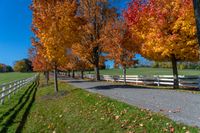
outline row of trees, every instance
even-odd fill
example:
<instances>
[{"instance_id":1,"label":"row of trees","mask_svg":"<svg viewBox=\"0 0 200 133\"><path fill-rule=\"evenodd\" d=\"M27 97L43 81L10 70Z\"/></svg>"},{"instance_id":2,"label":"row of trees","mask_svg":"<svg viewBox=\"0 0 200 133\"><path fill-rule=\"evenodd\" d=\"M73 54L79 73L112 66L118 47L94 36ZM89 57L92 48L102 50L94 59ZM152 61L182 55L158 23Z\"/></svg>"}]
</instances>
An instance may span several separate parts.
<instances>
[{"instance_id":1,"label":"row of trees","mask_svg":"<svg viewBox=\"0 0 200 133\"><path fill-rule=\"evenodd\" d=\"M32 4L31 8L33 12L33 24L32 28L35 36L32 40L32 45L34 46L30 51L31 59L33 62L34 70L41 71L46 71L47 74L49 70L54 70L55 87L55 91L58 92L57 79L57 70L70 71L80 70L82 74L84 70L94 68L96 75L96 80L100 80L99 68L104 64L106 57L110 59L115 59L117 65L119 64L123 66L124 68L129 65L135 63L132 59L136 50L135 51L134 45L129 44L133 42L129 37L128 29L122 18L119 17L115 8L110 8L108 0L82 0L78 1L72 0L54 0L38 1L34 0Z\"/></svg>"},{"instance_id":2,"label":"row of trees","mask_svg":"<svg viewBox=\"0 0 200 133\"><path fill-rule=\"evenodd\" d=\"M126 80L126 68L137 63L134 59L135 54L138 53L149 59L157 61L171 61L172 63L174 76L174 87L178 88L178 80L177 61L198 61L198 50L196 25L195 21L193 5L191 0L170 0L166 1L160 0L132 0L129 4L127 10L124 11L123 16L117 15L117 10L111 7L108 0L47 0L43 1L33 0L31 7L33 14L33 22L32 29L35 35L32 39L33 48L30 49L30 55L35 71L43 71L47 74L46 79L48 79L48 72L54 69L55 91L58 92L57 75L57 70L68 71L81 71L82 74L85 69L94 68L96 74L96 80L100 80L99 69L106 59L110 59L115 60L115 65L123 67L124 73L124 77Z\"/></svg>"}]
</instances>

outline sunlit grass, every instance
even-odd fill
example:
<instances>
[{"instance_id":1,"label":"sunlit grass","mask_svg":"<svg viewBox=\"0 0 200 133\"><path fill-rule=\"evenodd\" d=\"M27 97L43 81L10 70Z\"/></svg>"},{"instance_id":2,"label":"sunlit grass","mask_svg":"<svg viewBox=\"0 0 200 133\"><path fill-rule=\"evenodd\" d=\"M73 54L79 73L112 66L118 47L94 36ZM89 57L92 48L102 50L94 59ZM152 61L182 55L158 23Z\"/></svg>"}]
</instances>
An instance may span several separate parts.
<instances>
[{"instance_id":1,"label":"sunlit grass","mask_svg":"<svg viewBox=\"0 0 200 133\"><path fill-rule=\"evenodd\" d=\"M58 94L54 94L53 84L45 87L43 80L40 85L41 85L37 92L36 99L35 103L29 115L23 132L46 132L53 133L51 132L62 133L75 133L98 132L112 133L120 132L118 133L127 132L151 132L155 133L166 132L170 132L170 130L174 130L178 133L189 131L192 133L198 132L198 128L186 126L182 124L178 124L169 119L164 116L131 106L124 103L113 100L97 94L93 94L83 90L74 87L65 83L59 83L59 87L60 89Z\"/></svg>"},{"instance_id":2,"label":"sunlit grass","mask_svg":"<svg viewBox=\"0 0 200 133\"><path fill-rule=\"evenodd\" d=\"M34 75L36 73L22 73L16 72L13 72L9 73L0 73L0 84L1 84L9 82L16 80L18 80L30 77Z\"/></svg>"},{"instance_id":3,"label":"sunlit grass","mask_svg":"<svg viewBox=\"0 0 200 133\"><path fill-rule=\"evenodd\" d=\"M131 68L127 69L127 75L172 75L173 73L172 74L172 69L164 68ZM108 69L106 70L102 70L101 69L100 74L111 75L121 75L123 74L123 70L121 69ZM183 70L178 70L179 74L182 75L200 75L200 70L189 69L185 69ZM94 73L92 70L90 73ZM89 73L88 71L87 73Z\"/></svg>"}]
</instances>

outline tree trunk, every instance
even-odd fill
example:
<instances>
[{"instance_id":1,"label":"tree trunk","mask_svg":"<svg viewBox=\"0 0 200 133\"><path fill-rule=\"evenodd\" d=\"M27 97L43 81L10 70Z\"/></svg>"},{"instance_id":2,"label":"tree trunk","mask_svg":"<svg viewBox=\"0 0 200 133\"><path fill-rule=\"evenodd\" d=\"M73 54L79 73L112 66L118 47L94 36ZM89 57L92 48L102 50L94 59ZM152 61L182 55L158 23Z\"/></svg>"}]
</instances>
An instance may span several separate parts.
<instances>
[{"instance_id":1,"label":"tree trunk","mask_svg":"<svg viewBox=\"0 0 200 133\"><path fill-rule=\"evenodd\" d=\"M76 71L72 70L72 78L75 78L75 72Z\"/></svg>"},{"instance_id":2,"label":"tree trunk","mask_svg":"<svg viewBox=\"0 0 200 133\"><path fill-rule=\"evenodd\" d=\"M70 69L68 72L68 77L71 77L70 73Z\"/></svg>"},{"instance_id":3,"label":"tree trunk","mask_svg":"<svg viewBox=\"0 0 200 133\"><path fill-rule=\"evenodd\" d=\"M94 67L95 75L95 80L97 81L101 80L100 79L99 67L97 66Z\"/></svg>"},{"instance_id":4,"label":"tree trunk","mask_svg":"<svg viewBox=\"0 0 200 133\"><path fill-rule=\"evenodd\" d=\"M173 72L174 86L173 85L174 89L180 88L179 87L179 83L178 74L177 65L177 61L175 56L173 53L172 58L172 64Z\"/></svg>"},{"instance_id":5,"label":"tree trunk","mask_svg":"<svg viewBox=\"0 0 200 133\"><path fill-rule=\"evenodd\" d=\"M199 44L200 46L200 0L193 0L195 15L196 19L197 31L198 38Z\"/></svg>"},{"instance_id":6,"label":"tree trunk","mask_svg":"<svg viewBox=\"0 0 200 133\"><path fill-rule=\"evenodd\" d=\"M93 49L94 57L94 66L95 76L95 80L98 81L100 80L99 65L99 54L98 50L99 52L99 47L98 46Z\"/></svg>"},{"instance_id":7,"label":"tree trunk","mask_svg":"<svg viewBox=\"0 0 200 133\"><path fill-rule=\"evenodd\" d=\"M54 71L54 89L57 94L58 91L58 86L57 73L57 66L55 66Z\"/></svg>"},{"instance_id":8,"label":"tree trunk","mask_svg":"<svg viewBox=\"0 0 200 133\"><path fill-rule=\"evenodd\" d=\"M49 71L46 71L45 73L46 85L48 85L49 77Z\"/></svg>"},{"instance_id":9,"label":"tree trunk","mask_svg":"<svg viewBox=\"0 0 200 133\"><path fill-rule=\"evenodd\" d=\"M81 79L84 79L84 72L85 71L81 70Z\"/></svg>"},{"instance_id":10,"label":"tree trunk","mask_svg":"<svg viewBox=\"0 0 200 133\"><path fill-rule=\"evenodd\" d=\"M123 67L123 72L124 80L124 84L126 84L126 67Z\"/></svg>"}]
</instances>

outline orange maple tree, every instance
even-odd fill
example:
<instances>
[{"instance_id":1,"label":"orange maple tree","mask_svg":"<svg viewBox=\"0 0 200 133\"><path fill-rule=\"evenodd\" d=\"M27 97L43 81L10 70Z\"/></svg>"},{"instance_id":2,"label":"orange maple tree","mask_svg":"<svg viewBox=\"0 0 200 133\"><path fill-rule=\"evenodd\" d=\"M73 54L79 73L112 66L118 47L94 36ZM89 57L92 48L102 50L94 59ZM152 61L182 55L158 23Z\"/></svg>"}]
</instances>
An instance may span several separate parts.
<instances>
[{"instance_id":1,"label":"orange maple tree","mask_svg":"<svg viewBox=\"0 0 200 133\"><path fill-rule=\"evenodd\" d=\"M104 44L104 48L107 53L107 58L113 60L114 60L116 66L120 66L124 69L123 70L124 83L126 83L126 68L135 65L137 62L138 61L133 58L135 58L135 54L139 52L139 46L141 45L137 45L137 43L133 41L127 25L125 24L124 20L120 19L115 19L114 21L110 21L106 26L104 29L104 34L102 38L103 44Z\"/></svg>"},{"instance_id":2,"label":"orange maple tree","mask_svg":"<svg viewBox=\"0 0 200 133\"><path fill-rule=\"evenodd\" d=\"M42 56L43 56L48 59L48 60L52 65L54 70L54 74L55 92L59 91L58 90L57 76L58 68L65 64L67 53L67 49L70 48L73 43L76 42L80 28L78 27L84 22L82 22L80 17L77 17L77 14L76 14L78 6L76 1L74 0L65 0L67 1L59 0L47 0L43 1L33 0L33 2L31 8L33 12L33 31L40 42L43 46L45 50L45 54L44 52Z\"/></svg>"},{"instance_id":3,"label":"orange maple tree","mask_svg":"<svg viewBox=\"0 0 200 133\"><path fill-rule=\"evenodd\" d=\"M104 58L102 57L103 49L101 40L101 36L103 32L103 27L107 24L108 20L114 17L116 17L116 11L112 8L109 7L109 3L108 0L80 0L79 3L80 4L79 9L79 14L83 17L86 22L86 24L82 27L81 38L78 43L77 43L72 47L77 50L75 52L78 57L83 61L87 62L93 65L95 72L95 76L96 80L100 80L99 67L100 69L100 63Z\"/></svg>"},{"instance_id":4,"label":"orange maple tree","mask_svg":"<svg viewBox=\"0 0 200 133\"><path fill-rule=\"evenodd\" d=\"M33 47L29 49L29 57L32 62L33 68L34 71L43 72L44 72L46 80L46 84L48 85L49 77L49 71L52 70L52 67L50 63L47 58L46 59L43 55L45 52L45 50L42 44L35 40L37 39L33 38L31 39L32 41L32 45Z\"/></svg>"},{"instance_id":5,"label":"orange maple tree","mask_svg":"<svg viewBox=\"0 0 200 133\"><path fill-rule=\"evenodd\" d=\"M125 18L130 27L131 32L142 41L141 48L141 54L145 57L152 60L161 61L172 61L174 80L174 88L179 88L177 65L177 61L198 61L199 57L196 30L196 26L193 7L193 4L191 0L182 0L184 1L176 0L178 1L170 0L166 1L160 0L150 0L147 2L142 2L142 0L133 0L129 5L129 7L125 13Z\"/></svg>"}]
</instances>

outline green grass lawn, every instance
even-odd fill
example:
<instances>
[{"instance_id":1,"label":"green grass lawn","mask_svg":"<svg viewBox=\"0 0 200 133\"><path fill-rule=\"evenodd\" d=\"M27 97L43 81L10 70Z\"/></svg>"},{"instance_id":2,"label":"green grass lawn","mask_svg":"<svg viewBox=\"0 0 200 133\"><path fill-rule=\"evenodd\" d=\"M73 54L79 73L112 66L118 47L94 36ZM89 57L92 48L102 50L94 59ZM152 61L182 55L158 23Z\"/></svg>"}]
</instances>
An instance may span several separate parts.
<instances>
[{"instance_id":1,"label":"green grass lawn","mask_svg":"<svg viewBox=\"0 0 200 133\"><path fill-rule=\"evenodd\" d=\"M25 73L14 72L10 73L0 73L0 84L6 83L9 82L16 80L20 80L21 79L30 77L34 75L36 73Z\"/></svg>"},{"instance_id":2,"label":"green grass lawn","mask_svg":"<svg viewBox=\"0 0 200 133\"><path fill-rule=\"evenodd\" d=\"M27 116L28 112L30 111L30 107L31 107L34 101L34 96L36 92L36 88L38 84L39 83L35 82L28 85L19 90L16 94L11 96L11 99L6 98L5 103L2 105L0 105L0 133L4 133L9 132L7 133L21 132L22 128L25 123Z\"/></svg>"},{"instance_id":3,"label":"green grass lawn","mask_svg":"<svg viewBox=\"0 0 200 133\"><path fill-rule=\"evenodd\" d=\"M60 90L58 94L54 93L52 81L49 86L44 85L44 80L42 80L38 89L37 87L39 82L35 82L24 88L14 95L10 100L6 100L4 105L0 105L0 133L11 132L38 133L36 132L55 133L81 133L92 132L110 133L147 132L151 132L156 133L169 132L173 130L178 133L183 133L187 132L194 133L198 133L199 129L195 127L192 127L181 124L176 123L162 115L145 110L134 107L121 102L116 101L97 94L93 94L88 92L81 89L76 88L65 83L59 83Z\"/></svg>"},{"instance_id":4,"label":"green grass lawn","mask_svg":"<svg viewBox=\"0 0 200 133\"><path fill-rule=\"evenodd\" d=\"M107 133L111 133L144 132L151 132L155 133L168 132L171 130L173 130L178 133L184 133L188 131L191 133L197 133L199 129L198 128L186 126L182 124L178 124L169 119L164 116L134 107L121 102L116 101L97 94L93 94L66 84L67 83L59 83L60 90L59 94L54 94L53 85L52 83L50 86L45 86L42 81L39 88L37 90L35 101L26 122L25 126L22 131L25 133L41 132L50 133L54 132L57 133L90 133L96 132Z\"/></svg>"},{"instance_id":5,"label":"green grass lawn","mask_svg":"<svg viewBox=\"0 0 200 133\"><path fill-rule=\"evenodd\" d=\"M127 69L127 75L172 75L172 69L162 68L129 68L131 69ZM109 75L122 75L123 73L122 69L108 69L106 70L101 70L100 73L106 75L106 74ZM182 70L178 70L179 74L182 75L200 75L200 70L186 69ZM93 73L95 72L90 72Z\"/></svg>"}]
</instances>

